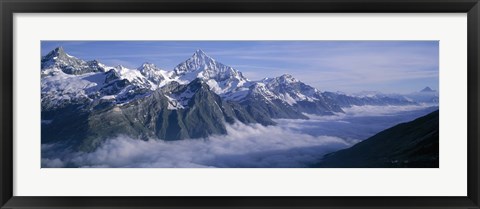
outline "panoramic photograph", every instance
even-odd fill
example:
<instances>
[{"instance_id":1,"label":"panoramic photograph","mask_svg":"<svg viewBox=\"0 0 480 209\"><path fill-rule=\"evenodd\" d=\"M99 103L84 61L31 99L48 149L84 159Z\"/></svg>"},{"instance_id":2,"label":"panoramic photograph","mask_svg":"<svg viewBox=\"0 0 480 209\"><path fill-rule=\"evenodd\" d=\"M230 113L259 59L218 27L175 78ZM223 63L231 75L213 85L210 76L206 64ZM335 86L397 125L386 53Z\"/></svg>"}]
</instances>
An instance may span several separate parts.
<instances>
[{"instance_id":1,"label":"panoramic photograph","mask_svg":"<svg viewBox=\"0 0 480 209\"><path fill-rule=\"evenodd\" d=\"M41 104L41 168L310 168L439 168L439 41L257 41L42 41L40 54Z\"/></svg>"}]
</instances>

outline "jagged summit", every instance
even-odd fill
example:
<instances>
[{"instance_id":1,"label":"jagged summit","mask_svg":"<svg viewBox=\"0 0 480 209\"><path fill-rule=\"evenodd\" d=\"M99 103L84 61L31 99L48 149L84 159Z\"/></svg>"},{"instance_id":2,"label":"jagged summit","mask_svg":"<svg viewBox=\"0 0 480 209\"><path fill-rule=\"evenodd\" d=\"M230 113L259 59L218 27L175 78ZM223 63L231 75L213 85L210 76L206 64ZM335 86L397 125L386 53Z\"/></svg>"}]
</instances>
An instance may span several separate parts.
<instances>
[{"instance_id":1,"label":"jagged summit","mask_svg":"<svg viewBox=\"0 0 480 209\"><path fill-rule=\"evenodd\" d=\"M134 69L131 69L121 64L118 64L120 65L115 65L117 66L113 67L115 69L120 73L124 72L123 73L132 71Z\"/></svg>"},{"instance_id":2,"label":"jagged summit","mask_svg":"<svg viewBox=\"0 0 480 209\"><path fill-rule=\"evenodd\" d=\"M276 95L284 95L284 100L288 101L291 104L295 103L299 101L307 100L311 101L316 100L321 97L320 92L315 88L305 84L295 78L289 74L284 74L280 76L270 79L264 79L264 82L269 90L273 92Z\"/></svg>"},{"instance_id":3,"label":"jagged summit","mask_svg":"<svg viewBox=\"0 0 480 209\"><path fill-rule=\"evenodd\" d=\"M51 51L56 53L59 54L64 54L65 52L62 46L60 46Z\"/></svg>"},{"instance_id":4,"label":"jagged summit","mask_svg":"<svg viewBox=\"0 0 480 209\"><path fill-rule=\"evenodd\" d=\"M89 61L89 63L97 64L100 63L98 60L94 59L94 60Z\"/></svg>"},{"instance_id":5,"label":"jagged summit","mask_svg":"<svg viewBox=\"0 0 480 209\"><path fill-rule=\"evenodd\" d=\"M209 56L202 50L201 49L197 49L192 56L195 57L203 57L213 59L213 58Z\"/></svg>"},{"instance_id":6,"label":"jagged summit","mask_svg":"<svg viewBox=\"0 0 480 209\"><path fill-rule=\"evenodd\" d=\"M435 90L434 90L427 86L428 87L426 87L419 92L435 92Z\"/></svg>"},{"instance_id":7,"label":"jagged summit","mask_svg":"<svg viewBox=\"0 0 480 209\"><path fill-rule=\"evenodd\" d=\"M219 64L223 65L223 64L218 62L212 57L207 54L202 50L201 49L197 49L194 53L191 58L198 61L199 63L203 63L204 64L208 67L209 65L211 66L213 64Z\"/></svg>"},{"instance_id":8,"label":"jagged summit","mask_svg":"<svg viewBox=\"0 0 480 209\"><path fill-rule=\"evenodd\" d=\"M63 47L60 46L51 51L46 55L42 57L41 62L42 75L46 75L57 72L61 71L64 73L77 75L86 73L91 72L105 72L105 66L97 61L96 60L88 61L88 62L77 58L68 54L64 51Z\"/></svg>"},{"instance_id":9,"label":"jagged summit","mask_svg":"<svg viewBox=\"0 0 480 209\"><path fill-rule=\"evenodd\" d=\"M157 68L155 64L149 62L145 62L138 68Z\"/></svg>"},{"instance_id":10,"label":"jagged summit","mask_svg":"<svg viewBox=\"0 0 480 209\"><path fill-rule=\"evenodd\" d=\"M65 53L65 52L62 46L58 46L60 47L57 47L48 53L49 54L53 54L51 53L57 54L61 54Z\"/></svg>"},{"instance_id":11,"label":"jagged summit","mask_svg":"<svg viewBox=\"0 0 480 209\"><path fill-rule=\"evenodd\" d=\"M293 85L303 85L303 83L302 82L291 75L289 74L284 74L282 75L277 77L271 78L266 78L262 80L263 82L264 83L271 87L278 86L283 86L288 85L286 86Z\"/></svg>"},{"instance_id":12,"label":"jagged summit","mask_svg":"<svg viewBox=\"0 0 480 209\"><path fill-rule=\"evenodd\" d=\"M158 67L154 64L152 63L146 62L136 69L146 78L156 86L160 87L166 85L171 80L171 76L170 72L168 72Z\"/></svg>"},{"instance_id":13,"label":"jagged summit","mask_svg":"<svg viewBox=\"0 0 480 209\"><path fill-rule=\"evenodd\" d=\"M180 75L182 75L186 73L191 72L208 69L213 69L221 67L226 67L226 66L222 64L215 61L212 57L208 56L205 52L198 48L190 58L176 66L174 70L175 74Z\"/></svg>"},{"instance_id":14,"label":"jagged summit","mask_svg":"<svg viewBox=\"0 0 480 209\"><path fill-rule=\"evenodd\" d=\"M207 82L214 92L218 94L222 94L229 91L233 91L249 81L242 73L231 67L223 64L208 56L205 52L198 48L192 56L185 61L176 66L173 72L173 78L183 83L187 83L192 81L197 78L200 78Z\"/></svg>"},{"instance_id":15,"label":"jagged summit","mask_svg":"<svg viewBox=\"0 0 480 209\"><path fill-rule=\"evenodd\" d=\"M42 57L42 62L43 62L54 59L63 58L63 56L67 55L64 50L63 47L60 46L51 51L46 55Z\"/></svg>"},{"instance_id":16,"label":"jagged summit","mask_svg":"<svg viewBox=\"0 0 480 209\"><path fill-rule=\"evenodd\" d=\"M277 78L282 82L286 82L291 83L299 82L299 80L298 80L291 75L289 74L284 74L281 76Z\"/></svg>"},{"instance_id":17,"label":"jagged summit","mask_svg":"<svg viewBox=\"0 0 480 209\"><path fill-rule=\"evenodd\" d=\"M136 69L138 70L143 74L151 74L157 72L155 71L159 71L162 70L155 65L155 64L147 62L144 63L139 67Z\"/></svg>"}]
</instances>

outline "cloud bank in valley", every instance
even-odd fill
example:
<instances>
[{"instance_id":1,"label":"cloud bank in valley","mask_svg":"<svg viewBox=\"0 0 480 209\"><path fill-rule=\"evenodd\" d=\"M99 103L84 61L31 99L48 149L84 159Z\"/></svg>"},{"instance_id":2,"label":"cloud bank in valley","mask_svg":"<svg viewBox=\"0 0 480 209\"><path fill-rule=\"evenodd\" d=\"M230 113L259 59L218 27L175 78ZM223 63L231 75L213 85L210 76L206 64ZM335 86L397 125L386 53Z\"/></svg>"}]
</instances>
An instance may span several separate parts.
<instances>
[{"instance_id":1,"label":"cloud bank in valley","mask_svg":"<svg viewBox=\"0 0 480 209\"><path fill-rule=\"evenodd\" d=\"M73 152L58 145L42 145L42 167L152 167L156 168L171 167L226 167L231 168L260 167L264 168L273 167L306 167L320 160L324 154L348 147L380 131L402 122L406 122L433 111L439 107L405 106L386 106L382 107L363 106L349 108L343 113L330 116L323 116L309 115L310 120L295 120L287 119L277 120L278 125L266 127L258 124L247 125L239 123L227 126L228 135L217 135L203 139L172 141L153 140L143 141L121 136L110 139L96 150L90 153Z\"/></svg>"},{"instance_id":2,"label":"cloud bank in valley","mask_svg":"<svg viewBox=\"0 0 480 209\"><path fill-rule=\"evenodd\" d=\"M42 160L42 167L62 167L66 166L83 167L304 167L322 157L326 153L343 148L348 147L349 143L337 137L327 136L314 136L294 132L286 128L276 126L246 125L237 123L228 127L228 135L223 136L212 136L206 139L171 141L171 142L156 140L143 141L120 136L109 140L95 151L91 153L78 153L68 154L61 159L57 158L46 158ZM45 152L56 151L54 146L44 147Z\"/></svg>"}]
</instances>

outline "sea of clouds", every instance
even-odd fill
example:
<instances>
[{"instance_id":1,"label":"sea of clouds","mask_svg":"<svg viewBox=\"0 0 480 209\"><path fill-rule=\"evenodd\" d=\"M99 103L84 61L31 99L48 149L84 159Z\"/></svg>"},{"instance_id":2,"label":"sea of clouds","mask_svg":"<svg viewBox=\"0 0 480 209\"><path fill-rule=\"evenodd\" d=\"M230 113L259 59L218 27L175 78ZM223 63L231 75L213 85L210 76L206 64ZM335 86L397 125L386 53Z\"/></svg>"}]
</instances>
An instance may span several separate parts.
<instances>
[{"instance_id":1,"label":"sea of clouds","mask_svg":"<svg viewBox=\"0 0 480 209\"><path fill-rule=\"evenodd\" d=\"M329 116L308 115L310 120L293 120L287 119L275 120L279 125L266 127L258 124L248 124L237 123L227 126L227 135L216 135L203 139L199 139L172 141L153 140L144 141L122 136L115 137L108 140L93 152L88 153L71 151L54 144L42 145L42 167L145 167L158 168L173 167L177 168L210 167L240 168L301 167L307 167L317 162L326 154L341 149L347 148L360 141L396 124L409 121L438 109L438 107L414 106L390 106L382 107L364 106L345 109L345 113Z\"/></svg>"}]
</instances>

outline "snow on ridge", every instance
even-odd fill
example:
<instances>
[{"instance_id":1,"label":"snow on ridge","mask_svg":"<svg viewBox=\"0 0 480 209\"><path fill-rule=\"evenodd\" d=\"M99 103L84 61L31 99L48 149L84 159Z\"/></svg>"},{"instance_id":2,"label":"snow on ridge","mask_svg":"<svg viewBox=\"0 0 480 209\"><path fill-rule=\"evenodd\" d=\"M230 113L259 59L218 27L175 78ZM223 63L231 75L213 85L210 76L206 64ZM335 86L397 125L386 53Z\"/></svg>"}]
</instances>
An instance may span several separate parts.
<instances>
[{"instance_id":1,"label":"snow on ridge","mask_svg":"<svg viewBox=\"0 0 480 209\"><path fill-rule=\"evenodd\" d=\"M165 96L168 100L168 104L167 109L171 110L184 109L185 107L176 99L168 95L165 95Z\"/></svg>"},{"instance_id":2,"label":"snow on ridge","mask_svg":"<svg viewBox=\"0 0 480 209\"><path fill-rule=\"evenodd\" d=\"M229 92L235 91L245 85L249 81L242 73L231 67L216 61L201 50L197 50L192 56L175 67L173 71L173 78L183 84L189 83L190 82L197 78L204 80L214 92L220 95Z\"/></svg>"},{"instance_id":3,"label":"snow on ridge","mask_svg":"<svg viewBox=\"0 0 480 209\"><path fill-rule=\"evenodd\" d=\"M304 101L313 102L318 101L321 96L320 91L315 88L308 85L295 78L289 74L284 74L278 77L268 78L264 78L258 82L265 85L268 90L271 94L276 95L276 98L281 100L291 106L295 104L300 101Z\"/></svg>"}]
</instances>

